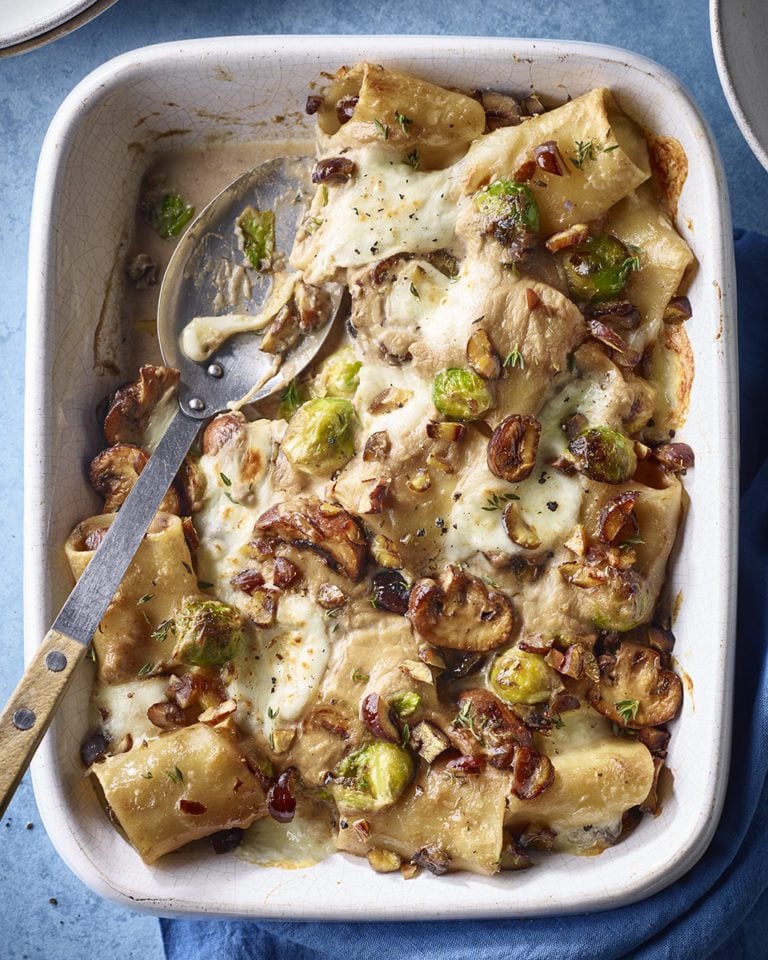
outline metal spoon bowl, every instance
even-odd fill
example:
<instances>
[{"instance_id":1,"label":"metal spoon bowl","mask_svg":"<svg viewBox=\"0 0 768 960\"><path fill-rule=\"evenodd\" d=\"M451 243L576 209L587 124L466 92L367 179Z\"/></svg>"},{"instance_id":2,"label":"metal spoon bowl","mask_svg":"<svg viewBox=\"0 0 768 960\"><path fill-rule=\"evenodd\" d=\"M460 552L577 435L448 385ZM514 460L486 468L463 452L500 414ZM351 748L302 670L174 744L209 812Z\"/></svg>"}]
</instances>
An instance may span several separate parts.
<instances>
[{"instance_id":1,"label":"metal spoon bowl","mask_svg":"<svg viewBox=\"0 0 768 960\"><path fill-rule=\"evenodd\" d=\"M248 400L261 400L281 389L315 357L339 313L343 290L338 286L331 290L332 312L326 325L303 339L274 374L274 357L261 352L257 335L241 333L223 343L203 364L189 359L179 346L182 329L196 316L214 316L218 293L217 272L243 263L235 230L236 219L247 206L275 211L276 255L287 259L309 191L312 161L307 158L277 158L260 165L225 188L194 220L177 246L163 279L158 310L158 336L165 363L180 370L179 408L99 547L57 617L0 716L0 816L4 812L95 633L153 517L199 431L201 423L247 394L258 383L262 383ZM258 313L269 292L269 277L255 276L248 294L236 305L239 313Z\"/></svg>"}]
</instances>

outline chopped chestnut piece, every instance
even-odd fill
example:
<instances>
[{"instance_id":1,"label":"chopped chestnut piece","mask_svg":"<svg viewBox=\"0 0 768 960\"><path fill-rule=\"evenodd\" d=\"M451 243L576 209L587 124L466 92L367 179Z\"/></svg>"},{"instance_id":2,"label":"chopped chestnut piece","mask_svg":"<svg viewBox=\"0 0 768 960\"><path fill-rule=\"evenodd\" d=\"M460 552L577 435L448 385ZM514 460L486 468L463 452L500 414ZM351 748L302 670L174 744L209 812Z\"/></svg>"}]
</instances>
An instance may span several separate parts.
<instances>
[{"instance_id":1,"label":"chopped chestnut piece","mask_svg":"<svg viewBox=\"0 0 768 960\"><path fill-rule=\"evenodd\" d=\"M439 876L444 874L449 870L451 863L451 859L445 850L441 847L430 845L420 849L412 856L411 861L416 864L425 868L434 875Z\"/></svg>"},{"instance_id":2,"label":"chopped chestnut piece","mask_svg":"<svg viewBox=\"0 0 768 960\"><path fill-rule=\"evenodd\" d=\"M515 749L519 746L533 747L532 734L517 714L505 703L488 690L478 688L463 691L458 698L459 711L455 717L449 732L454 743L463 752L469 754L483 753L492 766L502 769L509 768L513 761Z\"/></svg>"},{"instance_id":3,"label":"chopped chestnut piece","mask_svg":"<svg viewBox=\"0 0 768 960\"><path fill-rule=\"evenodd\" d=\"M547 173L557 176L561 176L567 172L567 168L556 141L550 140L537 145L534 149L534 159L538 166Z\"/></svg>"},{"instance_id":4,"label":"chopped chestnut piece","mask_svg":"<svg viewBox=\"0 0 768 960\"><path fill-rule=\"evenodd\" d=\"M210 707L200 714L198 721L210 726L214 726L236 713L237 709L237 702L233 699L229 699Z\"/></svg>"},{"instance_id":5,"label":"chopped chestnut piece","mask_svg":"<svg viewBox=\"0 0 768 960\"><path fill-rule=\"evenodd\" d=\"M426 425L426 432L428 437L432 439L443 440L449 442L457 442L461 440L466 432L466 427L460 423L441 421L435 421L429 420Z\"/></svg>"},{"instance_id":6,"label":"chopped chestnut piece","mask_svg":"<svg viewBox=\"0 0 768 960\"><path fill-rule=\"evenodd\" d=\"M513 764L513 792L519 799L529 800L538 796L551 785L554 779L554 768L548 757L532 748L524 746L520 746L515 749Z\"/></svg>"},{"instance_id":7,"label":"chopped chestnut piece","mask_svg":"<svg viewBox=\"0 0 768 960\"><path fill-rule=\"evenodd\" d=\"M522 637L518 642L517 646L524 651L544 656L552 649L553 643L553 638L546 638L540 635L530 635Z\"/></svg>"},{"instance_id":8,"label":"chopped chestnut piece","mask_svg":"<svg viewBox=\"0 0 768 960\"><path fill-rule=\"evenodd\" d=\"M548 250L553 253L563 249L583 243L589 237L589 225L582 223L578 223L573 225L565 230L556 233L552 235L545 241L545 245Z\"/></svg>"},{"instance_id":9,"label":"chopped chestnut piece","mask_svg":"<svg viewBox=\"0 0 768 960\"><path fill-rule=\"evenodd\" d=\"M468 342L466 354L469 366L480 376L486 379L493 380L499 377L501 370L501 361L494 349L486 330L478 329L473 332Z\"/></svg>"},{"instance_id":10,"label":"chopped chestnut piece","mask_svg":"<svg viewBox=\"0 0 768 960\"><path fill-rule=\"evenodd\" d=\"M341 98L336 102L335 109L336 116L340 125L344 125L350 120L359 101L359 97L352 95Z\"/></svg>"},{"instance_id":11,"label":"chopped chestnut piece","mask_svg":"<svg viewBox=\"0 0 768 960\"><path fill-rule=\"evenodd\" d=\"M388 478L380 477L374 481L372 486L363 493L360 498L358 503L357 512L362 515L372 515L379 514L383 511L384 501L389 491L392 482Z\"/></svg>"},{"instance_id":12,"label":"chopped chestnut piece","mask_svg":"<svg viewBox=\"0 0 768 960\"><path fill-rule=\"evenodd\" d=\"M86 551L96 551L108 533L108 528L102 527L93 527L85 536L83 540L83 546Z\"/></svg>"},{"instance_id":13,"label":"chopped chestnut piece","mask_svg":"<svg viewBox=\"0 0 768 960\"><path fill-rule=\"evenodd\" d=\"M620 544L629 539L637 537L639 530L639 525L634 508L640 491L625 491L608 500L600 511L598 523L598 537L603 543L611 545Z\"/></svg>"},{"instance_id":14,"label":"chopped chestnut piece","mask_svg":"<svg viewBox=\"0 0 768 960\"><path fill-rule=\"evenodd\" d=\"M161 729L174 729L187 724L187 720L183 711L177 703L169 701L163 701L151 705L147 711L147 717L153 725Z\"/></svg>"},{"instance_id":15,"label":"chopped chestnut piece","mask_svg":"<svg viewBox=\"0 0 768 960\"><path fill-rule=\"evenodd\" d=\"M388 387L383 390L372 399L369 405L369 412L373 414L389 413L401 408L410 400L413 395L412 391L393 387Z\"/></svg>"},{"instance_id":16,"label":"chopped chestnut piece","mask_svg":"<svg viewBox=\"0 0 768 960\"><path fill-rule=\"evenodd\" d=\"M661 657L657 650L626 640L620 643L613 657L600 660L600 680L588 693L589 702L594 708L620 726L632 729L663 724L677 716L682 703L683 691L681 680L674 672L662 668Z\"/></svg>"},{"instance_id":17,"label":"chopped chestnut piece","mask_svg":"<svg viewBox=\"0 0 768 960\"><path fill-rule=\"evenodd\" d=\"M214 853L221 855L230 852L240 846L245 832L243 828L232 828L218 831L210 836L210 840Z\"/></svg>"},{"instance_id":18,"label":"chopped chestnut piece","mask_svg":"<svg viewBox=\"0 0 768 960\"><path fill-rule=\"evenodd\" d=\"M106 757L106 753L109 747L109 741L104 732L99 730L88 735L82 742L80 749L80 753L81 759L85 767L89 767L94 763L103 761Z\"/></svg>"},{"instance_id":19,"label":"chopped chestnut piece","mask_svg":"<svg viewBox=\"0 0 768 960\"><path fill-rule=\"evenodd\" d=\"M541 302L537 292L531 288L526 288L525 293L527 306L530 311L534 310Z\"/></svg>"},{"instance_id":20,"label":"chopped chestnut piece","mask_svg":"<svg viewBox=\"0 0 768 960\"><path fill-rule=\"evenodd\" d=\"M457 567L449 565L439 584L430 578L419 580L411 591L407 615L418 636L438 647L474 651L483 651L495 648L508 640L515 623L515 614L511 603L504 594L489 588L481 580L465 573Z\"/></svg>"},{"instance_id":21,"label":"chopped chestnut piece","mask_svg":"<svg viewBox=\"0 0 768 960\"><path fill-rule=\"evenodd\" d=\"M551 698L547 712L550 717L555 717L563 713L581 708L581 702L578 696L569 693L562 688L554 694Z\"/></svg>"},{"instance_id":22,"label":"chopped chestnut piece","mask_svg":"<svg viewBox=\"0 0 768 960\"><path fill-rule=\"evenodd\" d=\"M515 171L513 178L515 182L524 183L530 180L535 176L537 169L537 165L535 160L527 160Z\"/></svg>"},{"instance_id":23,"label":"chopped chestnut piece","mask_svg":"<svg viewBox=\"0 0 768 960\"><path fill-rule=\"evenodd\" d=\"M375 574L373 578L373 600L376 608L401 615L405 615L408 609L410 589L401 574L393 570L387 570Z\"/></svg>"},{"instance_id":24,"label":"chopped chestnut piece","mask_svg":"<svg viewBox=\"0 0 768 960\"><path fill-rule=\"evenodd\" d=\"M272 506L256 522L255 533L290 544L299 549L308 549L318 554L327 565L355 581L362 576L366 555L366 542L363 532L353 517L339 506L313 497L297 498Z\"/></svg>"},{"instance_id":25,"label":"chopped chestnut piece","mask_svg":"<svg viewBox=\"0 0 768 960\"><path fill-rule=\"evenodd\" d=\"M281 557L277 557L274 562L273 577L273 582L275 586L281 589L285 589L294 583L300 576L300 569L288 559Z\"/></svg>"},{"instance_id":26,"label":"chopped chestnut piece","mask_svg":"<svg viewBox=\"0 0 768 960\"><path fill-rule=\"evenodd\" d=\"M528 524L523 517L517 503L513 501L507 504L503 513L503 523L506 533L514 543L526 549L536 549L542 545L535 529Z\"/></svg>"},{"instance_id":27,"label":"chopped chestnut piece","mask_svg":"<svg viewBox=\"0 0 768 960\"><path fill-rule=\"evenodd\" d=\"M207 810L207 806L199 801L195 801L184 798L181 798L178 802L178 806L180 811L188 815L197 816L204 814Z\"/></svg>"},{"instance_id":28,"label":"chopped chestnut piece","mask_svg":"<svg viewBox=\"0 0 768 960\"><path fill-rule=\"evenodd\" d=\"M391 873L399 870L402 862L398 854L392 851L379 848L372 848L367 853L367 859L372 869L378 873Z\"/></svg>"},{"instance_id":29,"label":"chopped chestnut piece","mask_svg":"<svg viewBox=\"0 0 768 960\"><path fill-rule=\"evenodd\" d=\"M390 570L398 570L404 565L396 543L382 534L374 534L370 541L369 545L371 556L378 565Z\"/></svg>"},{"instance_id":30,"label":"chopped chestnut piece","mask_svg":"<svg viewBox=\"0 0 768 960\"><path fill-rule=\"evenodd\" d=\"M685 296L673 296L669 302L663 316L663 321L672 324L679 324L684 322L692 317L692 309L689 298Z\"/></svg>"},{"instance_id":31,"label":"chopped chestnut piece","mask_svg":"<svg viewBox=\"0 0 768 960\"><path fill-rule=\"evenodd\" d=\"M689 445L681 442L672 442L662 444L652 450L652 457L673 473L683 472L693 467L695 462L694 452Z\"/></svg>"},{"instance_id":32,"label":"chopped chestnut piece","mask_svg":"<svg viewBox=\"0 0 768 960\"><path fill-rule=\"evenodd\" d=\"M616 360L620 365L631 367L637 366L642 357L638 351L630 347L623 338L602 320L588 319L587 325L592 337L614 350L618 356Z\"/></svg>"},{"instance_id":33,"label":"chopped chestnut piece","mask_svg":"<svg viewBox=\"0 0 768 960\"><path fill-rule=\"evenodd\" d=\"M586 417L582 414L577 412L568 417L568 418L562 426L568 440L571 441L574 439L588 427L588 422Z\"/></svg>"},{"instance_id":34,"label":"chopped chestnut piece","mask_svg":"<svg viewBox=\"0 0 768 960\"><path fill-rule=\"evenodd\" d=\"M335 610L339 609L345 605L347 598L343 591L336 585L329 583L322 583L318 589L317 596L318 604L326 610Z\"/></svg>"},{"instance_id":35,"label":"chopped chestnut piece","mask_svg":"<svg viewBox=\"0 0 768 960\"><path fill-rule=\"evenodd\" d=\"M296 808L295 785L297 774L296 768L290 767L280 774L277 780L269 789L266 800L268 813L275 820L280 823L288 823L294 819Z\"/></svg>"},{"instance_id":36,"label":"chopped chestnut piece","mask_svg":"<svg viewBox=\"0 0 768 960\"><path fill-rule=\"evenodd\" d=\"M325 183L323 184L340 185L346 183L353 177L358 167L351 159L344 157L334 157L319 160L312 171L312 182L316 184Z\"/></svg>"},{"instance_id":37,"label":"chopped chestnut piece","mask_svg":"<svg viewBox=\"0 0 768 960\"><path fill-rule=\"evenodd\" d=\"M455 774L472 775L478 775L482 773L485 765L484 758L482 757L467 755L463 755L449 761L445 767L446 772Z\"/></svg>"},{"instance_id":38,"label":"chopped chestnut piece","mask_svg":"<svg viewBox=\"0 0 768 960\"><path fill-rule=\"evenodd\" d=\"M386 430L374 432L366 441L362 456L363 462L382 461L386 459L390 450L390 438Z\"/></svg>"},{"instance_id":39,"label":"chopped chestnut piece","mask_svg":"<svg viewBox=\"0 0 768 960\"><path fill-rule=\"evenodd\" d=\"M360 714L362 722L375 738L397 743L401 740L401 736L399 730L391 718L389 705L386 700L377 693L373 692L367 695L362 701Z\"/></svg>"},{"instance_id":40,"label":"chopped chestnut piece","mask_svg":"<svg viewBox=\"0 0 768 960\"><path fill-rule=\"evenodd\" d=\"M675 642L675 636L671 630L658 624L651 624L646 627L643 642L649 646L657 650L666 658L672 652Z\"/></svg>"},{"instance_id":41,"label":"chopped chestnut piece","mask_svg":"<svg viewBox=\"0 0 768 960\"><path fill-rule=\"evenodd\" d=\"M264 577L257 569L246 569L235 575L230 580L230 584L248 595L252 595L257 588L263 586L264 582Z\"/></svg>"},{"instance_id":42,"label":"chopped chestnut piece","mask_svg":"<svg viewBox=\"0 0 768 960\"><path fill-rule=\"evenodd\" d=\"M313 115L317 113L323 105L324 99L322 96L316 95L308 95L305 104L305 113L308 115Z\"/></svg>"},{"instance_id":43,"label":"chopped chestnut piece","mask_svg":"<svg viewBox=\"0 0 768 960\"><path fill-rule=\"evenodd\" d=\"M430 764L450 747L450 740L437 726L428 721L422 721L413 727L411 734L410 744L426 763Z\"/></svg>"},{"instance_id":44,"label":"chopped chestnut piece","mask_svg":"<svg viewBox=\"0 0 768 960\"><path fill-rule=\"evenodd\" d=\"M489 470L497 477L511 483L517 483L527 478L531 473L535 464L541 429L539 421L533 417L514 414L505 418L494 431L487 448L487 462Z\"/></svg>"},{"instance_id":45,"label":"chopped chestnut piece","mask_svg":"<svg viewBox=\"0 0 768 960\"><path fill-rule=\"evenodd\" d=\"M634 330L641 324L641 317L638 309L631 301L623 300L621 301L608 301L589 304L584 308L584 316L590 320L599 320L627 330Z\"/></svg>"}]
</instances>

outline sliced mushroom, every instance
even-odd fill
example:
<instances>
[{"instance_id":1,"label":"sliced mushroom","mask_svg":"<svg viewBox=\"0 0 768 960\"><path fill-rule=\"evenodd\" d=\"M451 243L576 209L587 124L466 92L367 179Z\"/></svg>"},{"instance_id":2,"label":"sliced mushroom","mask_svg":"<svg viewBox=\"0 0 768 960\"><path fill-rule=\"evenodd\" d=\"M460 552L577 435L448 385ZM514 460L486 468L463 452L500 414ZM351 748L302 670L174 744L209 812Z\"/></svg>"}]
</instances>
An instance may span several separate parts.
<instances>
[{"instance_id":1,"label":"sliced mushroom","mask_svg":"<svg viewBox=\"0 0 768 960\"><path fill-rule=\"evenodd\" d=\"M495 648L508 640L515 625L515 614L511 603L505 595L486 586L481 580L465 573L455 566L448 566L439 584L430 578L419 580L411 591L407 615L418 636L437 646L468 651L483 651Z\"/></svg>"},{"instance_id":2,"label":"sliced mushroom","mask_svg":"<svg viewBox=\"0 0 768 960\"><path fill-rule=\"evenodd\" d=\"M203 432L201 444L203 454L216 455L228 444L236 438L244 430L245 418L240 412L227 412L216 417L208 424Z\"/></svg>"},{"instance_id":3,"label":"sliced mushroom","mask_svg":"<svg viewBox=\"0 0 768 960\"><path fill-rule=\"evenodd\" d=\"M683 690L680 678L672 671L663 668L661 655L656 650L630 641L623 641L619 645L613 657L600 661L600 681L588 693L588 700L594 708L620 726L634 729L666 723L676 717L682 704Z\"/></svg>"},{"instance_id":4,"label":"sliced mushroom","mask_svg":"<svg viewBox=\"0 0 768 960\"><path fill-rule=\"evenodd\" d=\"M430 845L422 848L415 853L411 859L413 863L425 868L431 873L436 876L444 875L450 868L451 864L451 859L447 852L443 848L436 845Z\"/></svg>"},{"instance_id":5,"label":"sliced mushroom","mask_svg":"<svg viewBox=\"0 0 768 960\"><path fill-rule=\"evenodd\" d=\"M353 580L357 580L362 576L366 555L366 542L363 532L353 517L338 505L313 497L297 498L272 506L256 522L255 533L290 544L298 549L307 549L317 553L328 566Z\"/></svg>"},{"instance_id":6,"label":"sliced mushroom","mask_svg":"<svg viewBox=\"0 0 768 960\"><path fill-rule=\"evenodd\" d=\"M493 380L498 379L501 371L501 361L493 347L486 331L478 328L471 336L468 342L466 351L468 364L478 375L486 379Z\"/></svg>"},{"instance_id":7,"label":"sliced mushroom","mask_svg":"<svg viewBox=\"0 0 768 960\"><path fill-rule=\"evenodd\" d=\"M529 476L535 464L541 429L539 421L533 417L514 414L505 418L494 431L487 448L487 462L489 470L497 477L512 483L520 482Z\"/></svg>"},{"instance_id":8,"label":"sliced mushroom","mask_svg":"<svg viewBox=\"0 0 768 960\"><path fill-rule=\"evenodd\" d=\"M104 434L109 444L124 443L138 445L144 442L144 435L153 412L163 401L170 399L176 394L179 378L179 371L170 368L146 365L140 368L138 379L119 388L112 397L104 422Z\"/></svg>"},{"instance_id":9,"label":"sliced mushroom","mask_svg":"<svg viewBox=\"0 0 768 960\"><path fill-rule=\"evenodd\" d=\"M104 498L103 512L108 513L116 512L124 502L149 459L148 455L138 447L125 444L116 444L105 449L92 460L88 472L91 485L96 492ZM176 490L172 485L165 496L158 509L169 513L180 514L180 499Z\"/></svg>"},{"instance_id":10,"label":"sliced mushroom","mask_svg":"<svg viewBox=\"0 0 768 960\"><path fill-rule=\"evenodd\" d=\"M478 96L486 116L486 132L491 132L500 128L518 125L521 121L519 104L513 98L494 91L481 91Z\"/></svg>"},{"instance_id":11,"label":"sliced mushroom","mask_svg":"<svg viewBox=\"0 0 768 960\"><path fill-rule=\"evenodd\" d=\"M506 506L503 513L503 523L506 533L514 543L526 549L537 549L542 544L535 530L524 519L517 503L509 502Z\"/></svg>"},{"instance_id":12,"label":"sliced mushroom","mask_svg":"<svg viewBox=\"0 0 768 960\"><path fill-rule=\"evenodd\" d=\"M664 767L664 760L658 757L653 757L654 770L652 783L647 796L639 806L639 811L656 816L660 811L661 806L659 794L659 782L660 776Z\"/></svg>"},{"instance_id":13,"label":"sliced mushroom","mask_svg":"<svg viewBox=\"0 0 768 960\"><path fill-rule=\"evenodd\" d=\"M669 732L663 728L657 727L645 727L637 731L637 738L639 742L643 743L654 756L665 757L669 741L671 736Z\"/></svg>"},{"instance_id":14,"label":"sliced mushroom","mask_svg":"<svg viewBox=\"0 0 768 960\"><path fill-rule=\"evenodd\" d=\"M454 744L464 754L483 754L492 766L501 769L510 768L514 762L516 749L521 746L532 750L533 744L531 731L510 707L488 690L478 688L463 691L458 699L459 711L453 721L449 734Z\"/></svg>"},{"instance_id":15,"label":"sliced mushroom","mask_svg":"<svg viewBox=\"0 0 768 960\"><path fill-rule=\"evenodd\" d=\"M324 583L319 586L317 594L317 599L320 606L327 610L337 610L344 606L347 602L347 598L343 591L336 585L331 583Z\"/></svg>"},{"instance_id":16,"label":"sliced mushroom","mask_svg":"<svg viewBox=\"0 0 768 960\"><path fill-rule=\"evenodd\" d=\"M639 525L634 507L639 495L639 491L625 491L609 499L600 511L598 523L598 537L604 543L613 545L638 536L639 530Z\"/></svg>"}]
</instances>

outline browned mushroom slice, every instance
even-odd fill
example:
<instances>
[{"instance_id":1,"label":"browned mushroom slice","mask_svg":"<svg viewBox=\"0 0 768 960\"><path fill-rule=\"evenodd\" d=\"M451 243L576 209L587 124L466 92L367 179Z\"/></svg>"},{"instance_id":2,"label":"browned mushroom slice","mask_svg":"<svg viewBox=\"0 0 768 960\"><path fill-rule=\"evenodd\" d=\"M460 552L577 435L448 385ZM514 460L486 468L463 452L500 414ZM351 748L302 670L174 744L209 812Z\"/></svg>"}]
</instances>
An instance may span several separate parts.
<instances>
[{"instance_id":1,"label":"browned mushroom slice","mask_svg":"<svg viewBox=\"0 0 768 960\"><path fill-rule=\"evenodd\" d=\"M541 546L541 542L535 529L526 522L516 502L509 502L503 511L503 523L506 533L514 543L526 549L536 549Z\"/></svg>"},{"instance_id":2,"label":"browned mushroom slice","mask_svg":"<svg viewBox=\"0 0 768 960\"><path fill-rule=\"evenodd\" d=\"M520 109L517 101L510 97L495 91L481 91L478 95L486 116L486 132L491 132L502 127L515 126L521 122Z\"/></svg>"},{"instance_id":3,"label":"browned mushroom slice","mask_svg":"<svg viewBox=\"0 0 768 960\"><path fill-rule=\"evenodd\" d=\"M451 649L478 651L491 650L508 640L515 624L515 614L511 603L505 595L488 587L480 580L463 572L457 567L449 566L439 583L429 578L418 580L411 592L407 615L418 635L434 645Z\"/></svg>"},{"instance_id":4,"label":"browned mushroom slice","mask_svg":"<svg viewBox=\"0 0 768 960\"><path fill-rule=\"evenodd\" d=\"M634 506L639 496L639 491L625 491L608 500L600 511L598 525L598 537L603 543L612 544L621 543L629 539L637 537L639 530L639 526Z\"/></svg>"},{"instance_id":5,"label":"browned mushroom slice","mask_svg":"<svg viewBox=\"0 0 768 960\"><path fill-rule=\"evenodd\" d=\"M673 473L683 472L694 467L695 457L692 448L687 444L679 442L661 444L652 451L653 458Z\"/></svg>"},{"instance_id":6,"label":"browned mushroom slice","mask_svg":"<svg viewBox=\"0 0 768 960\"><path fill-rule=\"evenodd\" d=\"M138 379L119 388L112 397L104 422L104 434L109 444L123 443L139 445L145 441L144 435L153 412L163 401L174 396L178 385L179 374L177 370L165 367L145 365L140 368Z\"/></svg>"},{"instance_id":7,"label":"browned mushroom slice","mask_svg":"<svg viewBox=\"0 0 768 960\"><path fill-rule=\"evenodd\" d=\"M619 645L613 657L601 659L600 681L588 693L588 699L594 708L617 724L634 729L662 724L674 718L680 710L683 694L682 684L676 673L663 668L660 654L656 650L630 641L623 641Z\"/></svg>"},{"instance_id":8,"label":"browned mushroom slice","mask_svg":"<svg viewBox=\"0 0 768 960\"><path fill-rule=\"evenodd\" d=\"M104 513L112 513L118 510L127 497L145 466L149 458L145 452L137 447L126 444L117 444L105 449L92 460L89 469L89 480L94 490L104 498ZM171 486L158 509L169 513L180 514L180 501L177 491Z\"/></svg>"},{"instance_id":9,"label":"browned mushroom slice","mask_svg":"<svg viewBox=\"0 0 768 960\"><path fill-rule=\"evenodd\" d=\"M448 732L454 744L463 754L472 755L483 754L491 765L500 769L510 768L515 763L515 751L520 747L532 749L532 733L514 711L490 691L478 688L464 691L458 698L459 709Z\"/></svg>"},{"instance_id":10,"label":"browned mushroom slice","mask_svg":"<svg viewBox=\"0 0 768 960\"><path fill-rule=\"evenodd\" d=\"M239 412L227 412L212 419L203 432L201 444L203 454L216 455L225 446L243 431L246 418Z\"/></svg>"},{"instance_id":11,"label":"browned mushroom slice","mask_svg":"<svg viewBox=\"0 0 768 960\"><path fill-rule=\"evenodd\" d=\"M353 517L337 505L311 497L293 499L273 506L258 519L255 526L256 534L288 543L299 549L308 549L316 552L328 566L355 581L362 576L366 554L366 541L362 531Z\"/></svg>"},{"instance_id":12,"label":"browned mushroom slice","mask_svg":"<svg viewBox=\"0 0 768 960\"><path fill-rule=\"evenodd\" d=\"M197 458L188 455L183 461L176 478L176 483L181 493L181 501L184 515L189 515L200 510L206 491L206 478Z\"/></svg>"},{"instance_id":13,"label":"browned mushroom slice","mask_svg":"<svg viewBox=\"0 0 768 960\"><path fill-rule=\"evenodd\" d=\"M535 463L541 429L540 422L536 418L514 414L504 419L494 431L487 448L487 462L489 470L498 478L514 483L519 482L527 478L533 470Z\"/></svg>"}]
</instances>

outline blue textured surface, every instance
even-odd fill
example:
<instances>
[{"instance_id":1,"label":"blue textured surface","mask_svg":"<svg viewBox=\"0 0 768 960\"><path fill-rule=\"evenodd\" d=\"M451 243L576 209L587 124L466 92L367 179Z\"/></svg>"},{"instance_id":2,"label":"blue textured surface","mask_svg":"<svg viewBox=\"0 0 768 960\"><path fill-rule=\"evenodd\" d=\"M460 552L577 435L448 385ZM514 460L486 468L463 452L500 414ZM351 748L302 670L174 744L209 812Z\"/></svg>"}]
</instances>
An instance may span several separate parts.
<instances>
[{"instance_id":1,"label":"blue textured surface","mask_svg":"<svg viewBox=\"0 0 768 960\"><path fill-rule=\"evenodd\" d=\"M478 5L448 0L440 4L416 4L409 0L391 0L386 4L352 4L338 0L212 3L208 0L121 0L106 14L57 43L12 60L0 61L0 265L0 353L5 447L0 474L0 527L6 535L0 556L0 607L5 613L0 701L6 699L22 669L21 563L23 370L27 239L35 167L43 136L53 114L69 90L93 68L123 51L157 41L228 34L285 33L427 33L549 37L598 41L630 48L662 62L687 84L715 133L727 170L735 225L768 233L768 177L750 153L727 109L719 84L711 51L706 0L541 0L537 3L491 0ZM0 826L0 960L54 960L98 956L116 960L155 960L163 955L156 921L115 908L89 893L58 860L40 824L27 779ZM742 932L721 955L760 958L768 955ZM220 960L208 949L205 960ZM764 901L755 910L768 909Z\"/></svg>"}]
</instances>

